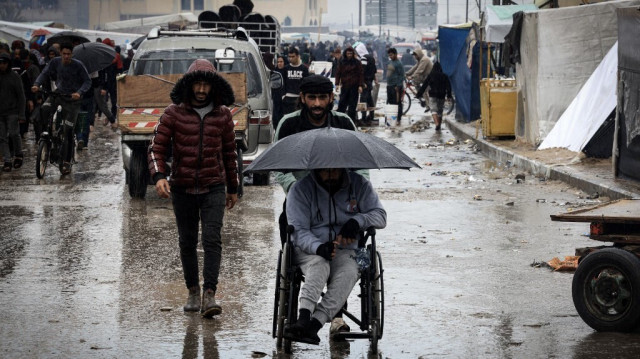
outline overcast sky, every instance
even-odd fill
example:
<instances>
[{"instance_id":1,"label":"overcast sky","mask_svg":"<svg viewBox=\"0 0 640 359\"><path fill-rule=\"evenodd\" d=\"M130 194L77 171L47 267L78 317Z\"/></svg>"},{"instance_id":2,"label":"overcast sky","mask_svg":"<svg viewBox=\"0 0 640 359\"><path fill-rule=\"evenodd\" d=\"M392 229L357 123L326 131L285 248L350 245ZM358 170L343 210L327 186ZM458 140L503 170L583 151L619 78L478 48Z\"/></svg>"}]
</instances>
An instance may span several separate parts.
<instances>
[{"instance_id":1,"label":"overcast sky","mask_svg":"<svg viewBox=\"0 0 640 359\"><path fill-rule=\"evenodd\" d=\"M353 13L353 27L357 29L358 21L358 0L328 0L328 5L327 14L323 19L323 25L331 26L332 25L340 25L345 28L350 28ZM465 21L466 4L466 0L449 0L449 22L454 23L460 23ZM439 0L439 7L438 20L439 24L443 24L447 23L447 0ZM469 19L478 19L478 11L475 0L469 0ZM487 0L482 1L483 5ZM362 2L364 7L365 1Z\"/></svg>"}]
</instances>

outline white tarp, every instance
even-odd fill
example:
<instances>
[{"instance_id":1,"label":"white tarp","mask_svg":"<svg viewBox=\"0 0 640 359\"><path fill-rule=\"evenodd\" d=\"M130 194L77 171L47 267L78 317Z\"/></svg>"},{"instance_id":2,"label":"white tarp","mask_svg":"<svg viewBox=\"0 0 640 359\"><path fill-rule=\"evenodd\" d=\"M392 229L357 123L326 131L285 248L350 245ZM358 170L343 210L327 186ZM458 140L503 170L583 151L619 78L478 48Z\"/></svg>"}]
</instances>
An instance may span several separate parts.
<instances>
[{"instance_id":1,"label":"white tarp","mask_svg":"<svg viewBox=\"0 0 640 359\"><path fill-rule=\"evenodd\" d=\"M504 42L504 38L509 32L513 23L513 14L520 11L530 12L537 11L537 7L532 4L524 4L522 5L505 5L501 6L493 5L487 5L485 13L485 18L484 25L486 29L486 42L499 43Z\"/></svg>"},{"instance_id":2,"label":"white tarp","mask_svg":"<svg viewBox=\"0 0 640 359\"><path fill-rule=\"evenodd\" d=\"M0 33L10 34L28 43L31 38L32 32L38 29L47 29L52 35L63 31L71 31L68 29L62 29L58 28L37 26L29 24L23 23L0 21ZM113 32L82 29L72 29L72 30L80 33L92 42L99 38L109 38L115 41L116 45L121 45L130 43L142 35L143 34L131 33Z\"/></svg>"},{"instance_id":3,"label":"white tarp","mask_svg":"<svg viewBox=\"0 0 640 359\"><path fill-rule=\"evenodd\" d=\"M181 13L157 16L145 17L137 19L125 20L105 23L104 30L119 31L126 30L136 32L141 32L146 34L150 29L156 26L169 24L175 22L182 22L194 24L198 22L198 17L190 12Z\"/></svg>"},{"instance_id":4,"label":"white tarp","mask_svg":"<svg viewBox=\"0 0 640 359\"><path fill-rule=\"evenodd\" d=\"M560 147L576 152L581 151L587 144L616 106L617 97L616 93L618 57L618 44L617 41L590 77L566 110L538 148L540 150L549 148Z\"/></svg>"},{"instance_id":5,"label":"white tarp","mask_svg":"<svg viewBox=\"0 0 640 359\"><path fill-rule=\"evenodd\" d=\"M522 95L523 112L518 121L516 136L531 144L539 144L551 130L593 72L617 40L617 8L640 5L640 0L614 1L596 4L545 10L524 14L520 47L522 63L516 65L516 79Z\"/></svg>"}]
</instances>

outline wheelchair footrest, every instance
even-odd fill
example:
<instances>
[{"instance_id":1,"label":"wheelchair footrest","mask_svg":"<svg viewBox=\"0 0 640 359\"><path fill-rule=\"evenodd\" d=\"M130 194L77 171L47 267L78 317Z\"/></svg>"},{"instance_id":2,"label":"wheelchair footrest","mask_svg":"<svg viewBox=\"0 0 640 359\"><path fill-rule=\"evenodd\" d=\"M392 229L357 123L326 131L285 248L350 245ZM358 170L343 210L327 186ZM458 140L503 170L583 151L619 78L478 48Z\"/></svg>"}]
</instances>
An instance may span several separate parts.
<instances>
[{"instance_id":1,"label":"wheelchair footrest","mask_svg":"<svg viewBox=\"0 0 640 359\"><path fill-rule=\"evenodd\" d=\"M370 338L370 334L366 332L341 332L333 335L334 340L335 339L355 339Z\"/></svg>"}]
</instances>

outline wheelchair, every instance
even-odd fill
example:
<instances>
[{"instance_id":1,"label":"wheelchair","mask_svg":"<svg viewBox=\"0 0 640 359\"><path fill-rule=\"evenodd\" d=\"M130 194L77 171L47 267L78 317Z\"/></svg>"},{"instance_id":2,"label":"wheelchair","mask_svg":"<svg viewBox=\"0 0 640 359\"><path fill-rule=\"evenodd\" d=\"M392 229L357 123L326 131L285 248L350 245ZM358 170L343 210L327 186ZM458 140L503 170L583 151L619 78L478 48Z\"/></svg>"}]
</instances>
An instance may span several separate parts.
<instances>
[{"instance_id":1,"label":"wheelchair","mask_svg":"<svg viewBox=\"0 0 640 359\"><path fill-rule=\"evenodd\" d=\"M359 319L347 310L346 302L341 311L342 315L348 318L358 326L361 332L342 332L334 334L333 340L360 339L368 338L370 342L370 348L371 352L377 352L378 340L382 338L384 325L384 299L383 270L381 256L376 250L375 238L376 232L374 228L369 228L365 233L361 233L361 239L358 246L362 248L369 241L366 246L369 263L368 267L360 270L360 278L359 282L360 290L360 307L361 315ZM291 239L291 235L294 231L294 227L288 224L286 238L279 255L276 277L272 337L276 339L276 345L279 350L284 349L285 353L291 354L292 341L284 337L284 330L285 326L296 322L298 313L298 296L304 277L300 268L293 261L294 249Z\"/></svg>"}]
</instances>

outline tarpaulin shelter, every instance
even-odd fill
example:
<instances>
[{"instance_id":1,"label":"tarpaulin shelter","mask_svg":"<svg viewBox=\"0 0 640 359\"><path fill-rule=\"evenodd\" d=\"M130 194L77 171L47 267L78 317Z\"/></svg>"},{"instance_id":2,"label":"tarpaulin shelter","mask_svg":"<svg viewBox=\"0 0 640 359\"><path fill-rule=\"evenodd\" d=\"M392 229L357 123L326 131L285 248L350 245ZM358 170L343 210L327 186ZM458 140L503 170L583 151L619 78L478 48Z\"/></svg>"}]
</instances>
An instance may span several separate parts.
<instances>
[{"instance_id":1,"label":"tarpaulin shelter","mask_svg":"<svg viewBox=\"0 0 640 359\"><path fill-rule=\"evenodd\" d=\"M472 70L478 71L478 63L468 65L468 55L472 55L475 44L475 36L472 30L473 24L468 22L467 24L455 26L440 26L438 30L439 48L439 58L443 71L449 78L452 90L455 95L456 101L456 118L461 121L468 122L478 119L480 115L479 84L477 75L473 76ZM474 84L472 78L477 79Z\"/></svg>"},{"instance_id":2,"label":"tarpaulin shelter","mask_svg":"<svg viewBox=\"0 0 640 359\"><path fill-rule=\"evenodd\" d=\"M520 45L521 63L516 64L516 79L521 92L523 108L516 127L516 136L530 143L539 144L551 130L618 38L616 9L640 4L638 0L616 1L573 7L524 12Z\"/></svg>"},{"instance_id":3,"label":"tarpaulin shelter","mask_svg":"<svg viewBox=\"0 0 640 359\"><path fill-rule=\"evenodd\" d=\"M549 133L544 139L538 148L540 150L557 147L565 148L577 152L583 150L584 148L615 108L617 99L616 94L618 63L618 42L611 49L584 85Z\"/></svg>"},{"instance_id":4,"label":"tarpaulin shelter","mask_svg":"<svg viewBox=\"0 0 640 359\"><path fill-rule=\"evenodd\" d=\"M486 30L485 42L500 43L504 42L505 37L511 29L513 22L513 15L517 12L524 11L529 12L538 10L535 4L525 4L521 5L505 5L501 6L495 5L487 5L484 15L483 23Z\"/></svg>"},{"instance_id":5,"label":"tarpaulin shelter","mask_svg":"<svg viewBox=\"0 0 640 359\"><path fill-rule=\"evenodd\" d=\"M619 42L618 51L618 73L619 77L616 125L617 132L614 138L614 148L619 149L619 154L614 160L614 171L629 177L640 180L640 95L640 46L640 9L637 5L633 7L617 9Z\"/></svg>"}]
</instances>

